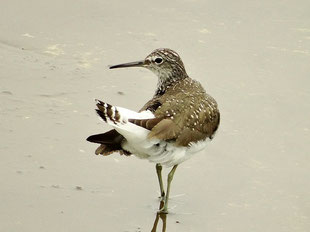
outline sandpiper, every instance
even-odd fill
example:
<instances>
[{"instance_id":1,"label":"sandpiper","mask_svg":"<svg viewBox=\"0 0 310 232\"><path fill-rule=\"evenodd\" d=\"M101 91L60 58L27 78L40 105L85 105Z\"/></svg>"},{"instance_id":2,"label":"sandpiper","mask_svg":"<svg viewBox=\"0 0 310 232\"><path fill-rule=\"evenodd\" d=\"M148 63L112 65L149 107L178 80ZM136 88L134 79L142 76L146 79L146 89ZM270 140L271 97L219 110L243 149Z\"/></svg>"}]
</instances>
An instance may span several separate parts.
<instances>
[{"instance_id":1,"label":"sandpiper","mask_svg":"<svg viewBox=\"0 0 310 232\"><path fill-rule=\"evenodd\" d=\"M97 114L107 123L114 128L106 133L93 135L87 138L88 141L100 144L95 152L96 154L109 155L115 152L126 155L134 155L140 158L156 163L156 170L159 182L160 190L164 205L159 211L163 213L168 213L168 202L171 182L178 165L191 157L192 155L205 148L207 141L212 139L219 125L220 119L220 115L216 101L209 95L205 91L199 82L190 78L187 74L180 56L173 50L165 48L161 48L154 51L142 61L133 62L110 66L111 69L130 67L144 67L154 72L158 77L158 84L153 98L144 105L139 112L116 106L97 100ZM172 168L168 175L167 182L167 189L165 194L162 178L162 166Z\"/></svg>"}]
</instances>

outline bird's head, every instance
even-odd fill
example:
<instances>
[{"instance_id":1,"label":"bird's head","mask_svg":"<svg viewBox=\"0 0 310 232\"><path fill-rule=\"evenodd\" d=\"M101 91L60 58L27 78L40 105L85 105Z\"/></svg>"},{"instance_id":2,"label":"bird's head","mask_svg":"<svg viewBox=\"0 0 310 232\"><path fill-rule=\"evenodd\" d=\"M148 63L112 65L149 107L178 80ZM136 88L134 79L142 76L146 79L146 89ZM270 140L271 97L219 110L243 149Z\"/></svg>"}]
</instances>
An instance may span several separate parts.
<instances>
[{"instance_id":1,"label":"bird's head","mask_svg":"<svg viewBox=\"0 0 310 232\"><path fill-rule=\"evenodd\" d=\"M159 78L159 82L161 83L175 79L181 79L187 76L183 63L179 55L174 51L170 49L166 48L161 48L155 50L144 59L145 60L116 65L110 66L110 69L130 67L143 67L148 69L155 73Z\"/></svg>"}]
</instances>

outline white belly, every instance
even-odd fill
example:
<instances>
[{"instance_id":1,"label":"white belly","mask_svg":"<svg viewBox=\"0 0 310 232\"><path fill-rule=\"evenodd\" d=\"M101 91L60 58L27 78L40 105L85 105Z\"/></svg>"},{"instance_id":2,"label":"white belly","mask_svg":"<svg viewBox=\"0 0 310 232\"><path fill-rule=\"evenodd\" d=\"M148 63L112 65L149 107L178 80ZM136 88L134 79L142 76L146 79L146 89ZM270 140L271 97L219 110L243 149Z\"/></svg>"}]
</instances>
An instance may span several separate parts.
<instances>
[{"instance_id":1,"label":"white belly","mask_svg":"<svg viewBox=\"0 0 310 232\"><path fill-rule=\"evenodd\" d=\"M170 167L179 164L192 157L196 153L204 149L209 139L195 143L194 143L187 147L178 147L174 146L174 143L162 141L158 143L155 143L159 141L152 141L146 140L142 142L138 143L131 141L126 141L121 145L125 150L129 151L137 157L142 159L146 159L151 162L158 163L166 167Z\"/></svg>"},{"instance_id":2,"label":"white belly","mask_svg":"<svg viewBox=\"0 0 310 232\"><path fill-rule=\"evenodd\" d=\"M121 145L123 149L130 152L139 158L149 160L150 162L159 163L166 167L170 167L181 163L190 158L194 154L205 148L206 144L209 139L203 141L199 141L195 143L191 143L191 145L186 147L174 146L174 142L167 142L156 139L149 140L147 137L150 131L144 128L129 122L128 122L126 117L123 117L119 124L112 121L107 121L110 125L114 127L117 131L125 137L124 141ZM151 112L144 111L139 113L131 112L137 118L151 118L150 115L153 116ZM122 112L122 110L126 113L122 108L118 107L119 112Z\"/></svg>"}]
</instances>

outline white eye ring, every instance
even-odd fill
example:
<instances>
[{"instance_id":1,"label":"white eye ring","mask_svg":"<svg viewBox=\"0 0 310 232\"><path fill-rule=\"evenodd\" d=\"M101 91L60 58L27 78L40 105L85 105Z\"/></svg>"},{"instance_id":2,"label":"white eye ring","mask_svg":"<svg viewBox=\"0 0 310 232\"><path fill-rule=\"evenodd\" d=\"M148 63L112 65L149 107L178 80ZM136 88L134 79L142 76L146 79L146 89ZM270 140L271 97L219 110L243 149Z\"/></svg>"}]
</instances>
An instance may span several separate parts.
<instances>
[{"instance_id":1,"label":"white eye ring","mask_svg":"<svg viewBox=\"0 0 310 232\"><path fill-rule=\"evenodd\" d=\"M156 57L154 60L155 63L157 64L161 64L163 61L164 60L160 57Z\"/></svg>"}]
</instances>

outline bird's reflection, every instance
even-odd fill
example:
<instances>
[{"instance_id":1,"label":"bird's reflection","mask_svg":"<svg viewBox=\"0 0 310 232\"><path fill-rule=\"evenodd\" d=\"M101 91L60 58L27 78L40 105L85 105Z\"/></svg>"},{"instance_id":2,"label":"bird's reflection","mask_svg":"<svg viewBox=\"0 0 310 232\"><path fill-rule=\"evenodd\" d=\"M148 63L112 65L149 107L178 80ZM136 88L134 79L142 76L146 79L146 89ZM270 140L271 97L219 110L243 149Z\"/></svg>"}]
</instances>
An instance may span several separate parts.
<instances>
[{"instance_id":1,"label":"bird's reflection","mask_svg":"<svg viewBox=\"0 0 310 232\"><path fill-rule=\"evenodd\" d=\"M165 232L166 232L166 226L167 214L165 213L157 212L153 227L151 231L152 232L156 232L157 230L158 224L161 224L157 222L161 221L160 220L161 218L162 224L162 230L160 231ZM159 209L161 209L164 205L164 201L160 201Z\"/></svg>"}]
</instances>

